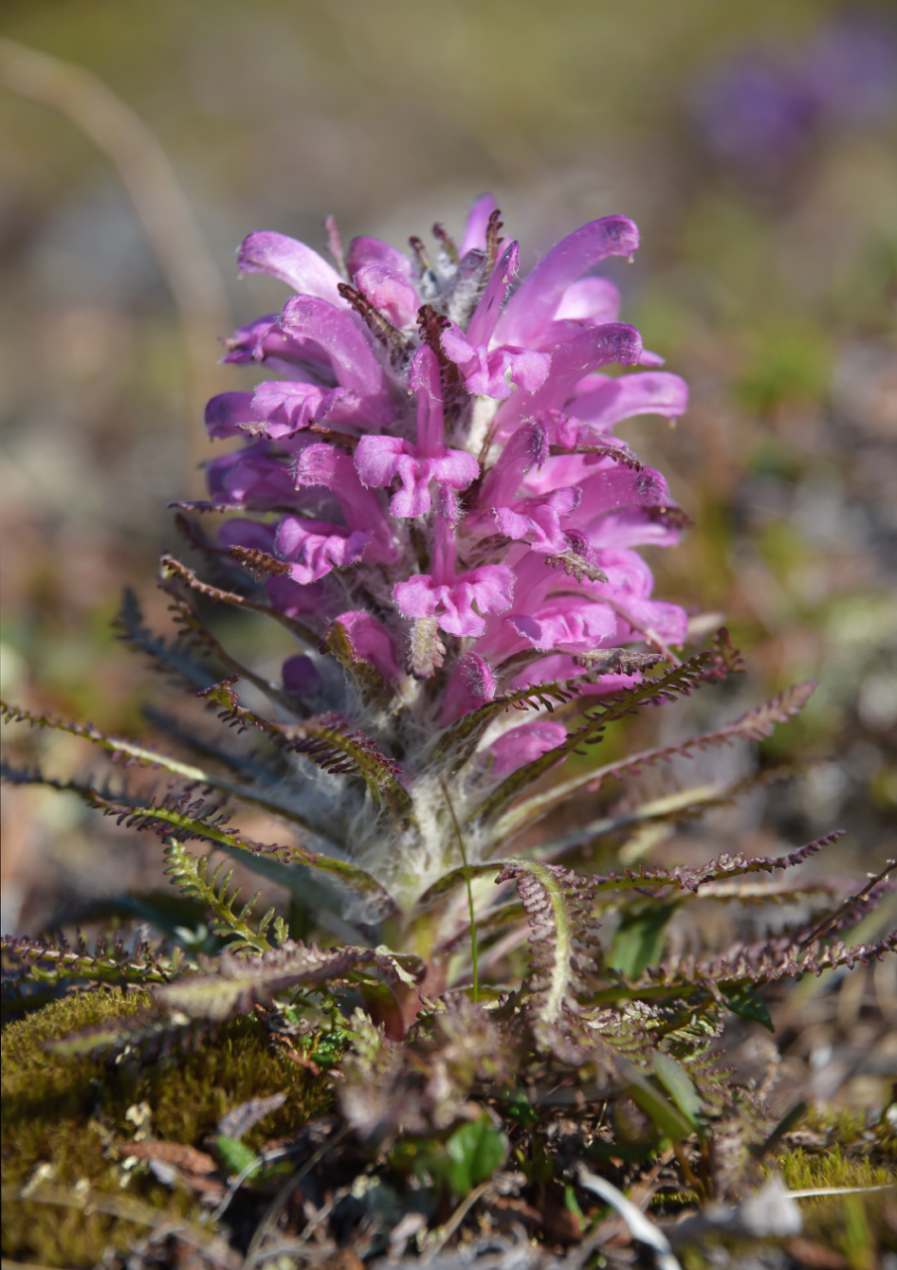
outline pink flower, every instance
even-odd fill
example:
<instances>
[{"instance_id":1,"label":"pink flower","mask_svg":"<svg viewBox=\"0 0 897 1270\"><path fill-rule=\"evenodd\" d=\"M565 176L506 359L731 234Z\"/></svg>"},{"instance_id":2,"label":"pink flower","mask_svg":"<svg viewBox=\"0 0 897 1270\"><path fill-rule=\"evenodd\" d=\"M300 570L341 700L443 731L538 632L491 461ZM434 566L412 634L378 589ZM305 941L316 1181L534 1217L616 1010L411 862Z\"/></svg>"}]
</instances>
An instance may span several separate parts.
<instances>
[{"instance_id":1,"label":"pink flower","mask_svg":"<svg viewBox=\"0 0 897 1270\"><path fill-rule=\"evenodd\" d=\"M494 742L487 753L491 760L491 775L496 780L500 780L519 768L561 745L567 737L567 732L562 724L549 720L540 719L509 730Z\"/></svg>"},{"instance_id":2,"label":"pink flower","mask_svg":"<svg viewBox=\"0 0 897 1270\"><path fill-rule=\"evenodd\" d=\"M334 568L347 567L360 561L371 539L370 533L360 530L351 531L329 523L286 516L279 524L274 542L277 553L282 559L291 562L290 575L296 583L305 584L321 579Z\"/></svg>"},{"instance_id":3,"label":"pink flower","mask_svg":"<svg viewBox=\"0 0 897 1270\"><path fill-rule=\"evenodd\" d=\"M503 565L486 565L463 574L447 583L439 583L430 575L416 575L394 586L393 597L401 614L408 619L435 618L440 629L452 635L478 637L485 629L483 614L501 613L511 606L515 574Z\"/></svg>"},{"instance_id":4,"label":"pink flower","mask_svg":"<svg viewBox=\"0 0 897 1270\"><path fill-rule=\"evenodd\" d=\"M444 443L444 420L438 363L430 347L424 346L415 354L410 375L410 387L417 391L417 445L397 437L385 436L366 436L361 439L356 450L355 464L364 485L375 488L387 487L398 476L402 487L390 500L390 514L400 518L419 516L428 513L432 506L430 486L434 481L457 490L465 489L480 474L476 458L464 450L448 450Z\"/></svg>"},{"instance_id":5,"label":"pink flower","mask_svg":"<svg viewBox=\"0 0 897 1270\"><path fill-rule=\"evenodd\" d=\"M389 634L380 622L366 611L347 611L338 615L336 619L347 631L354 651L358 656L372 665L388 680L397 680L401 673Z\"/></svg>"},{"instance_id":6,"label":"pink flower","mask_svg":"<svg viewBox=\"0 0 897 1270\"><path fill-rule=\"evenodd\" d=\"M472 651L463 655L459 658L446 689L444 708L440 723L446 725L495 698L497 685L492 669L484 659Z\"/></svg>"}]
</instances>

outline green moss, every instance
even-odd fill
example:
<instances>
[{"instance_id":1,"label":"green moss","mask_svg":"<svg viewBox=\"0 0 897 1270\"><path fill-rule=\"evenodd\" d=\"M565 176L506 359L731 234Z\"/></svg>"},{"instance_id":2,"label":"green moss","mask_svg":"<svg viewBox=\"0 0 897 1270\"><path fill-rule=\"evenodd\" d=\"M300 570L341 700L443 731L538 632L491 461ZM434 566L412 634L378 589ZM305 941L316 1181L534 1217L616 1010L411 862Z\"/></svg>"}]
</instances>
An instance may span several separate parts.
<instances>
[{"instance_id":1,"label":"green moss","mask_svg":"<svg viewBox=\"0 0 897 1270\"><path fill-rule=\"evenodd\" d=\"M894 1180L893 1170L864 1158L850 1158L837 1146L832 1146L824 1152L807 1153L800 1149L787 1154L779 1162L787 1187L792 1190L804 1190L833 1187L868 1187L893 1184Z\"/></svg>"},{"instance_id":2,"label":"green moss","mask_svg":"<svg viewBox=\"0 0 897 1270\"><path fill-rule=\"evenodd\" d=\"M259 1022L242 1017L218 1028L214 1036L189 1053L175 1051L166 1061L142 1066L133 1058L118 1062L103 1056L68 1060L46 1053L43 1043L117 1015L133 1013L149 1004L147 992L115 990L77 994L53 1003L5 1029L3 1036L2 1107L2 1173L4 1190L20 1188L39 1175L58 1188L137 1199L167 1215L196 1216L199 1204L191 1192L178 1188L173 1192L156 1181L144 1164L126 1171L110 1142L126 1142L134 1138L135 1124L127 1111L144 1102L151 1113L146 1124L150 1137L205 1148L222 1114L250 1098L286 1091L287 1101L245 1137L254 1149L272 1137L293 1134L309 1117L327 1109L331 1101L328 1088L272 1045ZM107 1247L123 1248L133 1241L138 1228L121 1217L5 1197L3 1256L53 1266L95 1265Z\"/></svg>"}]
</instances>

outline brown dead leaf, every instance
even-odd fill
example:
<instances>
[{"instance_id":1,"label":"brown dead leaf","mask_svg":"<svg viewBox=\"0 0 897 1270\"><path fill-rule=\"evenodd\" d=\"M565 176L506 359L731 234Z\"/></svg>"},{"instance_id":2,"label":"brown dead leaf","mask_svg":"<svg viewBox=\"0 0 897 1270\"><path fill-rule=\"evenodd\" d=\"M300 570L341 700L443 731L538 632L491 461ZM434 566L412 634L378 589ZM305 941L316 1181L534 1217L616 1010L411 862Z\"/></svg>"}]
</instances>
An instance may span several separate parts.
<instances>
[{"instance_id":1,"label":"brown dead leaf","mask_svg":"<svg viewBox=\"0 0 897 1270\"><path fill-rule=\"evenodd\" d=\"M520 1198L499 1196L495 1198L488 1206L493 1215L498 1219L521 1221L526 1224L541 1225L543 1220L542 1216L537 1210Z\"/></svg>"},{"instance_id":2,"label":"brown dead leaf","mask_svg":"<svg viewBox=\"0 0 897 1270\"><path fill-rule=\"evenodd\" d=\"M213 1173L217 1166L211 1156L189 1145L162 1141L116 1144L123 1156L135 1156L140 1159L156 1159L190 1173L201 1176Z\"/></svg>"},{"instance_id":3,"label":"brown dead leaf","mask_svg":"<svg viewBox=\"0 0 897 1270\"><path fill-rule=\"evenodd\" d=\"M343 1248L319 1264L318 1270L364 1270L364 1264L354 1250L350 1248Z\"/></svg>"},{"instance_id":4,"label":"brown dead leaf","mask_svg":"<svg viewBox=\"0 0 897 1270\"><path fill-rule=\"evenodd\" d=\"M786 1242L785 1247L790 1256L808 1270L848 1270L848 1261L843 1255L812 1240L801 1237L795 1237Z\"/></svg>"},{"instance_id":5,"label":"brown dead leaf","mask_svg":"<svg viewBox=\"0 0 897 1270\"><path fill-rule=\"evenodd\" d=\"M546 1204L542 1219L542 1226L548 1239L552 1242L567 1247L578 1243L582 1240L583 1232L582 1224L577 1214L563 1206Z\"/></svg>"}]
</instances>

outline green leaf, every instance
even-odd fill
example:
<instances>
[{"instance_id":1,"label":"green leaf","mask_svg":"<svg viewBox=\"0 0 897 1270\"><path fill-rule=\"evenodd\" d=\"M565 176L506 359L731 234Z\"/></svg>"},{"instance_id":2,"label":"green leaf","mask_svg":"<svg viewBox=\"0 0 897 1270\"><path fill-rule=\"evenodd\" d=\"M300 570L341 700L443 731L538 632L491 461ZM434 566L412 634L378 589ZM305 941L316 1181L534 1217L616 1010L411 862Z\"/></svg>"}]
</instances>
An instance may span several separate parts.
<instances>
[{"instance_id":1,"label":"green leaf","mask_svg":"<svg viewBox=\"0 0 897 1270\"><path fill-rule=\"evenodd\" d=\"M773 1033L775 1028L767 1007L765 1003L755 988L748 983L733 986L721 985L724 994L729 1008L736 1015L751 1021L759 1023Z\"/></svg>"},{"instance_id":2,"label":"green leaf","mask_svg":"<svg viewBox=\"0 0 897 1270\"><path fill-rule=\"evenodd\" d=\"M216 1149L224 1166L231 1175L239 1175L254 1164L252 1172L256 1172L261 1163L254 1151L238 1139L220 1135L215 1140Z\"/></svg>"},{"instance_id":3,"label":"green leaf","mask_svg":"<svg viewBox=\"0 0 897 1270\"><path fill-rule=\"evenodd\" d=\"M657 1050L650 1058L656 1076L672 1098L678 1108L697 1131L700 1127L700 1117L702 1109L702 1101L691 1079L685 1069L669 1055Z\"/></svg>"},{"instance_id":4,"label":"green leaf","mask_svg":"<svg viewBox=\"0 0 897 1270\"><path fill-rule=\"evenodd\" d=\"M619 971L630 980L637 980L647 966L657 964L661 958L665 935L665 927L676 908L675 904L653 903L626 911L614 936L607 960L608 967Z\"/></svg>"},{"instance_id":5,"label":"green leaf","mask_svg":"<svg viewBox=\"0 0 897 1270\"><path fill-rule=\"evenodd\" d=\"M691 1135L694 1130L689 1120L652 1083L650 1079L624 1058L618 1061L627 1084L627 1091L635 1103L649 1118L662 1135L675 1142Z\"/></svg>"},{"instance_id":6,"label":"green leaf","mask_svg":"<svg viewBox=\"0 0 897 1270\"><path fill-rule=\"evenodd\" d=\"M539 1118L524 1090L518 1088L506 1092L504 1096L504 1104L505 1114L517 1124L523 1127L531 1127L539 1124Z\"/></svg>"},{"instance_id":7,"label":"green leaf","mask_svg":"<svg viewBox=\"0 0 897 1270\"><path fill-rule=\"evenodd\" d=\"M503 1162L506 1156L506 1142L500 1130L496 1128L488 1114L484 1113L478 1120L466 1123L447 1140L446 1149L450 1161L448 1175L450 1184L454 1192L460 1197L467 1195L473 1187L486 1180Z\"/></svg>"}]
</instances>

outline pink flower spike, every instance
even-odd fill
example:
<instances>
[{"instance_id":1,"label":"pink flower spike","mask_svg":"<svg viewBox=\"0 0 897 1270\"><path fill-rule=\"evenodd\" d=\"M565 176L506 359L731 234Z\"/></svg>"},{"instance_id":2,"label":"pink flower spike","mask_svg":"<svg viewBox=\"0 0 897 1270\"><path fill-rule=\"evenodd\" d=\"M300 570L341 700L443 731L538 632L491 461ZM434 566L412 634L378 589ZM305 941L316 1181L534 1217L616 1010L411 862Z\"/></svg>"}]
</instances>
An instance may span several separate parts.
<instances>
[{"instance_id":1,"label":"pink flower spike","mask_svg":"<svg viewBox=\"0 0 897 1270\"><path fill-rule=\"evenodd\" d=\"M561 745L567 739L567 732L562 724L549 720L537 720L512 729L501 736L484 755L492 757L491 776L499 781L519 768Z\"/></svg>"},{"instance_id":2,"label":"pink flower spike","mask_svg":"<svg viewBox=\"0 0 897 1270\"><path fill-rule=\"evenodd\" d=\"M291 563L290 577L302 585L317 581L335 568L348 566L359 562L371 538L371 534L358 530L352 531L329 523L289 516L281 521L276 532L275 547L280 556Z\"/></svg>"},{"instance_id":3,"label":"pink flower spike","mask_svg":"<svg viewBox=\"0 0 897 1270\"><path fill-rule=\"evenodd\" d=\"M568 286L601 260L613 255L630 256L639 246L638 230L632 221L623 216L609 216L589 223L573 233L552 249L527 277L510 300L497 325L496 337L504 344L531 346L543 326L552 321Z\"/></svg>"},{"instance_id":4,"label":"pink flower spike","mask_svg":"<svg viewBox=\"0 0 897 1270\"><path fill-rule=\"evenodd\" d=\"M486 252L486 232L490 215L497 209L497 204L492 194L484 194L473 203L467 218L464 235L458 252L462 258L469 252L474 250L482 252Z\"/></svg>"},{"instance_id":5,"label":"pink flower spike","mask_svg":"<svg viewBox=\"0 0 897 1270\"><path fill-rule=\"evenodd\" d=\"M486 629L483 614L504 612L511 606L515 576L510 568L500 565L485 565L457 577L449 584L437 584L432 575L415 575L394 587L393 597L402 615L409 619L435 617L440 628L451 635L477 637Z\"/></svg>"},{"instance_id":6,"label":"pink flower spike","mask_svg":"<svg viewBox=\"0 0 897 1270\"><path fill-rule=\"evenodd\" d=\"M300 293L321 298L341 309L350 307L338 292L339 274L319 254L297 240L272 231L256 231L248 236L241 245L238 255L239 268L248 273L262 272L279 279Z\"/></svg>"},{"instance_id":7,"label":"pink flower spike","mask_svg":"<svg viewBox=\"0 0 897 1270\"><path fill-rule=\"evenodd\" d=\"M657 414L672 419L680 417L688 407L688 386L679 376L664 372L640 372L614 379L599 374L588 376L577 385L577 398L568 408L575 417L604 431L608 431L621 421L640 414Z\"/></svg>"},{"instance_id":8,"label":"pink flower spike","mask_svg":"<svg viewBox=\"0 0 897 1270\"><path fill-rule=\"evenodd\" d=\"M460 657L450 678L446 689L444 709L440 721L440 726L446 726L494 698L497 687L495 677L487 662L476 653L468 653Z\"/></svg>"},{"instance_id":9,"label":"pink flower spike","mask_svg":"<svg viewBox=\"0 0 897 1270\"><path fill-rule=\"evenodd\" d=\"M351 610L340 614L335 618L347 631L354 651L359 657L373 665L387 680L396 681L401 677L401 671L395 656L390 635L378 620L364 610Z\"/></svg>"}]
</instances>

